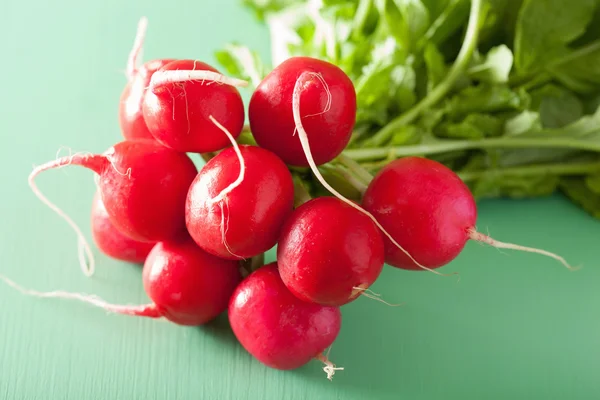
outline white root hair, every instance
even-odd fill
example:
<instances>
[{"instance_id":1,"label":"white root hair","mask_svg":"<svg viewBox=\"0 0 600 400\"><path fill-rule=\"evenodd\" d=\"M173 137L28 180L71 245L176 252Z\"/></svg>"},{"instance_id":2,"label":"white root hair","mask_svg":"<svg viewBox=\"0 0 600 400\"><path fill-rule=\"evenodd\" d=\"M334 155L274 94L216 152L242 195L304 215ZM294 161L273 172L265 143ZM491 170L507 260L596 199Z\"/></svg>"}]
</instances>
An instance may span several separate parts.
<instances>
[{"instance_id":1,"label":"white root hair","mask_svg":"<svg viewBox=\"0 0 600 400\"><path fill-rule=\"evenodd\" d=\"M157 87L172 83L176 83L190 81L202 81L203 84L208 80L207 84L217 83L224 84L236 87L244 87L248 86L248 81L243 80L226 76L216 72L203 70L170 70L166 71L158 71L153 74L149 86L150 90L153 90Z\"/></svg>"},{"instance_id":2,"label":"white root hair","mask_svg":"<svg viewBox=\"0 0 600 400\"><path fill-rule=\"evenodd\" d=\"M293 116L296 129L301 145L310 167L315 176L318 180L329 192L342 201L370 218L374 223L395 246L399 249L419 267L423 269L434 273L438 275L447 276L449 274L443 274L439 272L422 265L411 256L383 227L372 214L346 198L334 189L323 177L319 171L311 153L308 136L302 124L300 112L300 97L304 84L315 76L315 72L302 72L296 81L294 88L292 99ZM326 82L321 78L320 82L326 86ZM453 272L451 275L458 274Z\"/></svg>"},{"instance_id":3,"label":"white root hair","mask_svg":"<svg viewBox=\"0 0 600 400\"><path fill-rule=\"evenodd\" d=\"M478 232L473 228L468 231L469 239L479 242L487 244L498 249L508 249L521 251L539 254L547 256L552 258L558 261L564 265L567 269L572 270L578 270L580 267L574 267L569 264L564 258L554 253L544 250L520 245L509 243L502 242L494 239L487 235Z\"/></svg>"},{"instance_id":4,"label":"white root hair","mask_svg":"<svg viewBox=\"0 0 600 400\"><path fill-rule=\"evenodd\" d=\"M141 61L143 49L143 46L147 30L148 20L146 17L141 17L138 23L136 35L133 46L129 54L128 60L126 68L126 74L128 81L132 81L138 71L139 65Z\"/></svg>"},{"instance_id":5,"label":"white root hair","mask_svg":"<svg viewBox=\"0 0 600 400\"><path fill-rule=\"evenodd\" d=\"M56 214L67 222L75 232L78 240L78 256L80 267L85 276L90 277L95 273L95 259L90 246L84 235L78 225L61 209L49 200L41 191L37 186L34 179L42 172L50 169L59 168L66 166L71 165L76 157L83 158L94 157L94 155L77 153L66 157L63 157L37 167L31 172L28 178L28 183L32 191L40 201L54 211Z\"/></svg>"},{"instance_id":6,"label":"white root hair","mask_svg":"<svg viewBox=\"0 0 600 400\"><path fill-rule=\"evenodd\" d=\"M137 305L117 305L109 303L97 296L63 291L56 291L42 292L25 288L4 276L0 274L0 278L4 283L25 295L40 298L57 298L73 300L77 300L103 309L111 313L136 316L144 316L154 318L158 318L161 316L157 309L155 304Z\"/></svg>"}]
</instances>

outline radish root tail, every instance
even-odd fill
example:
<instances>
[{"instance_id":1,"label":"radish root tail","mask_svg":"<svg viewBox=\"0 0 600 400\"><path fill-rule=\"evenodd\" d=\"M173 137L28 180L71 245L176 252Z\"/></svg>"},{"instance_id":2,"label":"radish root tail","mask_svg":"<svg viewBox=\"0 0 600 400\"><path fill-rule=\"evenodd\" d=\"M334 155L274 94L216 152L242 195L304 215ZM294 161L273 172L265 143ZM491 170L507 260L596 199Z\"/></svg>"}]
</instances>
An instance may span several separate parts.
<instances>
[{"instance_id":1,"label":"radish root tail","mask_svg":"<svg viewBox=\"0 0 600 400\"><path fill-rule=\"evenodd\" d=\"M373 291L367 288L357 287L353 287L354 291L359 292L360 292L360 295L370 299L378 301L386 305L393 307L401 306L405 304L405 303L396 304L388 303L388 302L381 298L381 294L373 292Z\"/></svg>"},{"instance_id":2,"label":"radish root tail","mask_svg":"<svg viewBox=\"0 0 600 400\"><path fill-rule=\"evenodd\" d=\"M322 354L318 354L315 358L320 361L324 364L323 370L327 375L327 379L331 381L336 371L344 370L344 368L342 367L337 367L329 360L327 356Z\"/></svg>"},{"instance_id":3,"label":"radish root tail","mask_svg":"<svg viewBox=\"0 0 600 400\"><path fill-rule=\"evenodd\" d=\"M202 81L204 84L206 80L208 85L215 83L224 84L236 87L244 87L248 86L248 82L243 80L226 76L216 72L204 70L168 70L166 71L158 71L153 74L149 86L150 90L154 91L155 88L168 84L190 81Z\"/></svg>"},{"instance_id":4,"label":"radish root tail","mask_svg":"<svg viewBox=\"0 0 600 400\"><path fill-rule=\"evenodd\" d=\"M305 84L311 79L318 75L318 80L328 89L327 85L322 76L313 72L304 71L298 78L295 84L292 99L293 116L295 124L295 129L298 133L302 148L312 171L318 180L329 192L342 201L370 218L374 223L395 246L399 249L419 267L423 269L438 275L445 276L457 275L459 273L455 272L448 274L444 274L422 265L413 258L383 227L372 214L367 211L346 198L338 192L330 185L326 181L320 173L314 160L311 152L307 134L302 124L300 112L300 96Z\"/></svg>"},{"instance_id":5,"label":"radish root tail","mask_svg":"<svg viewBox=\"0 0 600 400\"><path fill-rule=\"evenodd\" d=\"M210 203L213 204L218 202L222 200L243 182L245 175L245 168L246 170L245 162L243 157L239 146L232 134L211 115L210 114L209 118L227 137L230 141L238 158L240 165L240 169L239 174L236 180L228 186L221 191L216 197L210 199Z\"/></svg>"},{"instance_id":6,"label":"radish root tail","mask_svg":"<svg viewBox=\"0 0 600 400\"><path fill-rule=\"evenodd\" d=\"M136 306L126 305L119 305L111 304L100 298L94 295L90 295L63 291L59 291L41 292L25 288L4 276L0 274L0 278L4 283L25 295L40 298L57 298L73 300L77 300L106 310L107 312L134 316L140 316L152 318L158 318L162 317L155 304L149 304Z\"/></svg>"},{"instance_id":7,"label":"radish root tail","mask_svg":"<svg viewBox=\"0 0 600 400\"><path fill-rule=\"evenodd\" d=\"M142 56L144 42L147 30L148 20L146 17L142 17L138 23L136 35L133 46L129 54L126 70L126 75L128 80L131 82L137 73Z\"/></svg>"},{"instance_id":8,"label":"radish root tail","mask_svg":"<svg viewBox=\"0 0 600 400\"><path fill-rule=\"evenodd\" d=\"M77 153L70 156L62 157L56 160L37 167L31 172L28 178L28 182L31 189L36 196L40 201L51 209L59 216L67 222L75 232L78 240L78 253L79 263L82 271L86 276L91 277L95 271L95 259L90 246L84 235L79 227L66 213L53 203L46 197L42 193L35 183L35 178L42 172L50 169L59 168L73 164L86 165L93 163L95 161L86 161L99 157L97 155Z\"/></svg>"},{"instance_id":9,"label":"radish root tail","mask_svg":"<svg viewBox=\"0 0 600 400\"><path fill-rule=\"evenodd\" d=\"M508 249L527 252L539 254L547 256L552 258L558 261L562 264L568 269L574 271L581 268L572 266L562 257L554 253L545 250L509 243L502 242L494 239L489 236L476 231L475 229L470 229L468 232L470 239L487 244L493 247L500 249Z\"/></svg>"}]
</instances>

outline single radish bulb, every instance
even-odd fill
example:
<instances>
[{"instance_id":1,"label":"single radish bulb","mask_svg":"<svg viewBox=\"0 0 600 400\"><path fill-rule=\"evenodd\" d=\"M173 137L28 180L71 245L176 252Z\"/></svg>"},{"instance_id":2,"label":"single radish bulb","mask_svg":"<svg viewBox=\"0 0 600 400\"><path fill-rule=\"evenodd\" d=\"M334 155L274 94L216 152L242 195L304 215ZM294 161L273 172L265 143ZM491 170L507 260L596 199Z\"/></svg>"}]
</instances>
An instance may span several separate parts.
<instances>
[{"instance_id":1,"label":"single radish bulb","mask_svg":"<svg viewBox=\"0 0 600 400\"><path fill-rule=\"evenodd\" d=\"M294 296L283 283L278 272L276 263L271 263L260 268L252 273L239 284L231 297L228 310L228 315L232 330L243 347L255 358L268 367L281 370L289 370L299 368L314 359L320 360L326 364L324 369L330 379L337 368L321 354L335 341L341 326L341 313L338 307L324 306L303 301Z\"/></svg>"},{"instance_id":2,"label":"single radish bulb","mask_svg":"<svg viewBox=\"0 0 600 400\"><path fill-rule=\"evenodd\" d=\"M264 253L276 244L285 220L293 210L294 200L294 188L291 174L284 163L275 154L259 147L246 145L234 146L222 151L208 162L201 170L190 187L185 208L187 229L198 245L208 252L222 258L236 260L249 258Z\"/></svg>"},{"instance_id":3,"label":"single radish bulb","mask_svg":"<svg viewBox=\"0 0 600 400\"><path fill-rule=\"evenodd\" d=\"M332 306L341 306L354 300L374 283L382 271L384 263L384 243L377 227L366 215L334 197L320 197L309 201L297 208L284 225L278 245L277 260L282 280L291 292L301 300Z\"/></svg>"},{"instance_id":4,"label":"single radish bulb","mask_svg":"<svg viewBox=\"0 0 600 400\"><path fill-rule=\"evenodd\" d=\"M126 85L121 95L119 110L119 123L123 137L128 140L141 138L144 139L154 139L147 126L143 116L142 109L143 100L150 82L152 76L155 72L174 60L170 59L156 59L144 63L140 68L136 70L130 81Z\"/></svg>"},{"instance_id":5,"label":"single radish bulb","mask_svg":"<svg viewBox=\"0 0 600 400\"><path fill-rule=\"evenodd\" d=\"M119 231L110 220L98 191L94 197L92 204L91 217L92 236L95 243L102 253L114 259L132 263L141 264L144 262L148 254L155 244L154 242L142 242L131 239Z\"/></svg>"},{"instance_id":6,"label":"single radish bulb","mask_svg":"<svg viewBox=\"0 0 600 400\"><path fill-rule=\"evenodd\" d=\"M537 253L552 257L564 264L567 268L573 269L562 257L546 251L498 241L476 231L477 207L472 194L469 189L456 173L437 161L419 157L406 157L393 161L379 171L367 188L362 202L365 209L372 213L389 234L411 255L412 260L386 237L385 242L386 262L398 268L410 270L422 269L414 261L431 269L438 268L447 264L453 260L460 254L468 240L476 240L498 248L504 248Z\"/></svg>"},{"instance_id":7,"label":"single radish bulb","mask_svg":"<svg viewBox=\"0 0 600 400\"><path fill-rule=\"evenodd\" d=\"M229 140L215 124L209 119L211 115L218 121L236 138L240 135L244 125L245 113L242 98L235 85L244 86L246 82L224 77L213 67L203 62L192 60L177 60L163 66L152 75L149 88L146 92L143 101L142 109L145 123L153 137L162 144L177 151L201 153L218 151L229 145Z\"/></svg>"},{"instance_id":8,"label":"single radish bulb","mask_svg":"<svg viewBox=\"0 0 600 400\"><path fill-rule=\"evenodd\" d=\"M258 145L277 154L285 163L296 166L310 166L297 135L292 106L292 99L296 82L302 73L313 73L314 79L304 81L301 95L302 109L301 116L303 125L310 142L310 149L316 165L320 165L329 162L339 155L349 142L356 119L356 93L351 80L340 68L328 62L308 57L292 57L281 63L266 76L253 93L249 105L249 122L252 133Z\"/></svg>"}]
</instances>

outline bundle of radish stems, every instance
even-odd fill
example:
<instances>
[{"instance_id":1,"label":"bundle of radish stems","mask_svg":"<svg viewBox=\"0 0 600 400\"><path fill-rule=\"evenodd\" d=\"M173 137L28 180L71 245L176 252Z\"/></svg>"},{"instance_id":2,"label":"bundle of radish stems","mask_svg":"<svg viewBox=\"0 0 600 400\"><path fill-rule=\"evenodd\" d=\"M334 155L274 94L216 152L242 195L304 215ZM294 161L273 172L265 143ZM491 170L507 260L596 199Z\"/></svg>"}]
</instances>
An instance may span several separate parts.
<instances>
[{"instance_id":1,"label":"bundle of radish stems","mask_svg":"<svg viewBox=\"0 0 600 400\"><path fill-rule=\"evenodd\" d=\"M338 369L325 355L341 330L341 307L362 296L382 300L368 290L380 275L385 264L396 268L427 271L446 276L437 270L457 257L469 239L498 247L539 253L553 258L573 269L562 257L546 251L497 241L475 230L477 207L469 190L455 173L438 162L414 156L393 160L374 177L342 153L350 139L356 118L356 95L352 82L337 65L309 57L292 57L275 67L253 92L248 109L249 129L244 127L245 107L238 89L248 82L228 77L202 61L186 59L156 59L143 63L139 60L148 20L142 17L127 67L128 81L120 99L119 117L123 140L101 154L73 154L36 167L28 179L35 194L71 225L77 233L80 265L87 276L94 275L94 255L78 225L39 192L33 179L43 171L74 164L94 171L98 190L93 202L91 223L94 242L103 253L118 260L143 264L143 284L151 303L137 306L111 304L97 297L59 291L39 292L25 288L4 277L4 282L32 296L67 298L86 302L111 312L135 316L164 319L183 326L204 325L226 311L235 337L251 355L268 367L284 370L299 368L314 359L321 362L329 380ZM319 166L334 165L363 196L360 202L347 199L322 177ZM292 171L307 168L331 195L311 198ZM264 253L277 246L277 261L264 265ZM199 171L188 154L197 152L207 161Z\"/></svg>"}]
</instances>

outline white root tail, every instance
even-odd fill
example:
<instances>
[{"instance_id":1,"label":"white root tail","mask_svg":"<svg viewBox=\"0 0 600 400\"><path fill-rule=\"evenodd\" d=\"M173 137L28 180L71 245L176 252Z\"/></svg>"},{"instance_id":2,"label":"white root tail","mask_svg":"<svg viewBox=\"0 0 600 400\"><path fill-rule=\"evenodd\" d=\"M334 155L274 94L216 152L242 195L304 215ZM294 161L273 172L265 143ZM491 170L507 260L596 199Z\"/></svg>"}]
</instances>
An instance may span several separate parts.
<instances>
[{"instance_id":1,"label":"white root tail","mask_svg":"<svg viewBox=\"0 0 600 400\"><path fill-rule=\"evenodd\" d=\"M214 198L210 199L210 203L213 204L218 202L222 200L243 182L245 175L246 165L245 167L245 162L238 144L232 134L210 114L209 119L227 136L231 143L238 158L240 165L240 169L239 174L236 180L225 188Z\"/></svg>"},{"instance_id":2,"label":"white root tail","mask_svg":"<svg viewBox=\"0 0 600 400\"><path fill-rule=\"evenodd\" d=\"M327 379L331 381L336 371L344 370L344 368L342 367L338 367L329 360L327 355L320 354L315 357L315 358L320 361L324 364L323 370L327 375Z\"/></svg>"},{"instance_id":3,"label":"white root tail","mask_svg":"<svg viewBox=\"0 0 600 400\"><path fill-rule=\"evenodd\" d=\"M244 80L225 76L217 72L202 70L169 70L167 71L158 71L153 74L150 83L150 90L153 90L158 87L166 84L190 81L208 81L208 84L215 83L224 84L237 87L244 87L248 86L248 82Z\"/></svg>"},{"instance_id":4,"label":"white root tail","mask_svg":"<svg viewBox=\"0 0 600 400\"><path fill-rule=\"evenodd\" d=\"M63 291L59 291L41 292L25 288L19 285L5 276L0 275L0 280L4 281L4 283L25 295L41 298L57 298L73 300L77 300L103 309L107 312L134 316L141 316L153 318L160 318L161 316L154 303L136 306L130 305L119 305L111 304L96 296L78 293L74 293Z\"/></svg>"},{"instance_id":5,"label":"white root tail","mask_svg":"<svg viewBox=\"0 0 600 400\"><path fill-rule=\"evenodd\" d=\"M367 288L359 287L353 287L353 293L352 297L353 297L358 293L363 296L370 299L378 301L386 305L393 307L401 306L405 304L406 303L402 303L396 304L390 303L381 298L381 294L373 292L373 291Z\"/></svg>"},{"instance_id":6,"label":"white root tail","mask_svg":"<svg viewBox=\"0 0 600 400\"><path fill-rule=\"evenodd\" d=\"M60 158L56 160L37 167L31 172L28 178L28 182L30 187L38 199L47 206L68 223L75 232L78 240L78 256L81 269L84 274L89 277L93 275L95 271L95 259L90 246L84 235L79 227L66 213L44 196L35 183L35 178L42 172L50 169L59 168L72 164L74 160L84 160L97 156L89 154L85 155L79 154ZM80 161L77 164L85 163Z\"/></svg>"},{"instance_id":7,"label":"white root tail","mask_svg":"<svg viewBox=\"0 0 600 400\"><path fill-rule=\"evenodd\" d=\"M569 264L564 258L554 253L545 250L509 243L502 242L494 239L486 235L476 231L475 229L471 229L468 231L470 239L480 242L485 243L493 247L501 249L508 249L521 251L539 254L547 256L552 258L558 261L564 265L567 269L572 270L578 270L580 267L574 267Z\"/></svg>"},{"instance_id":8,"label":"white root tail","mask_svg":"<svg viewBox=\"0 0 600 400\"><path fill-rule=\"evenodd\" d=\"M129 54L126 70L126 75L128 80L131 81L137 73L142 58L143 46L147 29L148 21L146 17L142 17L138 23L137 31L133 46Z\"/></svg>"},{"instance_id":9,"label":"white root tail","mask_svg":"<svg viewBox=\"0 0 600 400\"><path fill-rule=\"evenodd\" d=\"M399 249L419 267L430 272L443 276L455 275L458 273L444 274L422 265L413 258L383 227L371 213L346 198L338 192L330 185L326 181L320 173L314 160L311 152L307 134L303 127L300 112L300 96L303 89L303 85L311 79L316 77L323 85L327 85L320 74L306 71L300 75L295 84L292 99L293 116L296 130L301 143L302 148L312 171L321 184L331 193L336 197L342 201L370 218L374 223L395 246Z\"/></svg>"}]
</instances>

